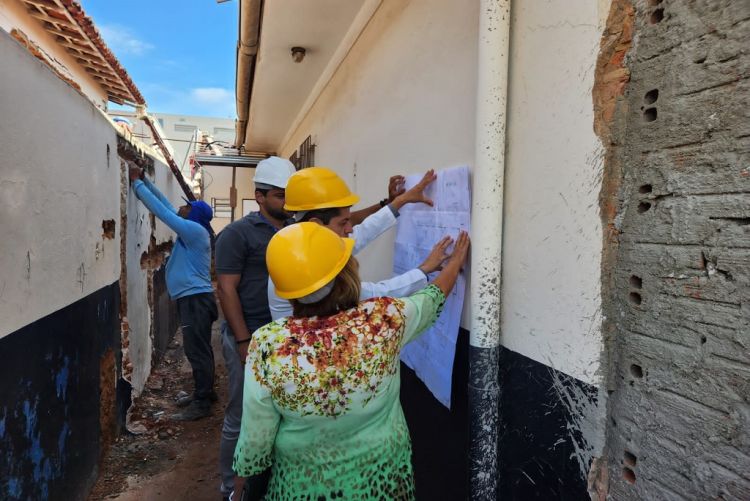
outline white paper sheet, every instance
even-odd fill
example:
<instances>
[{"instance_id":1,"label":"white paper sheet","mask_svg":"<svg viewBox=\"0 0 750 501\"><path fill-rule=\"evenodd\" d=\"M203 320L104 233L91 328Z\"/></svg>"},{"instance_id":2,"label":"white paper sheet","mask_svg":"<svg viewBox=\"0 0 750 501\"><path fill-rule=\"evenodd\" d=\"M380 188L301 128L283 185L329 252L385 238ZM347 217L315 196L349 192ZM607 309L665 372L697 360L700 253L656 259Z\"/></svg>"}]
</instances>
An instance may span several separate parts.
<instances>
[{"instance_id":1,"label":"white paper sheet","mask_svg":"<svg viewBox=\"0 0 750 501\"><path fill-rule=\"evenodd\" d=\"M411 204L402 208L398 224L394 253L394 273L403 273L420 265L436 243L446 234L456 238L460 230L470 231L470 209L471 205L468 167L458 167L439 171L437 180L424 193L434 201L434 208L421 204ZM450 408L452 369L465 292L465 278L462 273L448 298L441 314L434 326L404 348L400 357L417 375L443 405ZM406 189L412 187L422 178L421 174L406 177Z\"/></svg>"}]
</instances>

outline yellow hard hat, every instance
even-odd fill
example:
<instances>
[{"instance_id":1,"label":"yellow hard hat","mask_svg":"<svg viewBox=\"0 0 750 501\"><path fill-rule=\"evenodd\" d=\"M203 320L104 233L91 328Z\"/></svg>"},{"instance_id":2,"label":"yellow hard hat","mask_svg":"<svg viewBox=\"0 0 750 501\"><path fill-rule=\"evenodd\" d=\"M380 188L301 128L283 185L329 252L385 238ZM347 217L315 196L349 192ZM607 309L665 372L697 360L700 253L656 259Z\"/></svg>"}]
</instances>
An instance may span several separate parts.
<instances>
[{"instance_id":1,"label":"yellow hard hat","mask_svg":"<svg viewBox=\"0 0 750 501\"><path fill-rule=\"evenodd\" d=\"M289 178L286 188L284 209L293 212L342 207L350 207L359 201L359 197L350 191L345 182L333 170L323 167L310 167L296 172Z\"/></svg>"},{"instance_id":2,"label":"yellow hard hat","mask_svg":"<svg viewBox=\"0 0 750 501\"><path fill-rule=\"evenodd\" d=\"M351 256L355 240L348 238L343 238L324 226L309 221L290 225L282 229L273 236L268 245L266 255L266 264L278 296L285 299L297 299L317 291L333 280L344 267Z\"/></svg>"}]
</instances>

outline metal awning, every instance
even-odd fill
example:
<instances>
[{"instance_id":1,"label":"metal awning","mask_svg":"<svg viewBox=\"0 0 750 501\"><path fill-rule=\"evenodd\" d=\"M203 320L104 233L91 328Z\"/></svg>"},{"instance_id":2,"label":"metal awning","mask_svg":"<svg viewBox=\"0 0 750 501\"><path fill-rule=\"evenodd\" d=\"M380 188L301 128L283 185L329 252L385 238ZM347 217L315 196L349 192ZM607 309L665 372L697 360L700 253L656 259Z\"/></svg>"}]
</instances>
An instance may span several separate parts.
<instances>
[{"instance_id":1,"label":"metal awning","mask_svg":"<svg viewBox=\"0 0 750 501\"><path fill-rule=\"evenodd\" d=\"M262 160L266 158L266 156L244 155L203 155L197 154L194 159L195 163L201 166L214 166L237 167L255 167Z\"/></svg>"}]
</instances>

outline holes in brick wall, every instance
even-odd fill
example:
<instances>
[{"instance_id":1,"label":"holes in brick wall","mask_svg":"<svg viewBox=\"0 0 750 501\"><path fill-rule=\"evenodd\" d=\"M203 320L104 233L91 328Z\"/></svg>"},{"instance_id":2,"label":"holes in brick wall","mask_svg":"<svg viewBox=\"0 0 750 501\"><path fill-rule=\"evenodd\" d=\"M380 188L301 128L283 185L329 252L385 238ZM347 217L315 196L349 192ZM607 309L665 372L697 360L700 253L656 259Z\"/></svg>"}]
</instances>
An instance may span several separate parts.
<instances>
[{"instance_id":1,"label":"holes in brick wall","mask_svg":"<svg viewBox=\"0 0 750 501\"><path fill-rule=\"evenodd\" d=\"M102 236L105 239L114 239L115 235L115 229L116 225L114 219L109 219L111 220L106 220L102 221L102 227L103 231Z\"/></svg>"},{"instance_id":2,"label":"holes in brick wall","mask_svg":"<svg viewBox=\"0 0 750 501\"><path fill-rule=\"evenodd\" d=\"M696 64L701 64L705 62L707 58L707 56L706 54L702 54L697 56L693 59L693 62Z\"/></svg>"},{"instance_id":3,"label":"holes in brick wall","mask_svg":"<svg viewBox=\"0 0 750 501\"><path fill-rule=\"evenodd\" d=\"M663 0L649 0L649 5L652 6L656 6L662 3Z\"/></svg>"},{"instance_id":4,"label":"holes in brick wall","mask_svg":"<svg viewBox=\"0 0 750 501\"><path fill-rule=\"evenodd\" d=\"M639 276L632 275L629 280L630 284L630 286L637 289L641 289L642 287L642 280Z\"/></svg>"},{"instance_id":5,"label":"holes in brick wall","mask_svg":"<svg viewBox=\"0 0 750 501\"><path fill-rule=\"evenodd\" d=\"M636 305L640 305L642 302L642 298L640 294L635 292L631 292L629 295L629 300L632 304Z\"/></svg>"},{"instance_id":6,"label":"holes in brick wall","mask_svg":"<svg viewBox=\"0 0 750 501\"><path fill-rule=\"evenodd\" d=\"M647 92L644 97L644 102L647 104L652 104L656 102L658 98L659 94L659 93L658 89L654 89Z\"/></svg>"},{"instance_id":7,"label":"holes in brick wall","mask_svg":"<svg viewBox=\"0 0 750 501\"><path fill-rule=\"evenodd\" d=\"M636 466L637 461L637 457L633 454L630 452L626 450L625 452L624 450L624 455L623 460L624 464L631 468Z\"/></svg>"},{"instance_id":8,"label":"holes in brick wall","mask_svg":"<svg viewBox=\"0 0 750 501\"><path fill-rule=\"evenodd\" d=\"M657 118L657 109L655 108L649 108L645 110L643 114L643 118L645 122L652 122L656 120Z\"/></svg>"},{"instance_id":9,"label":"holes in brick wall","mask_svg":"<svg viewBox=\"0 0 750 501\"><path fill-rule=\"evenodd\" d=\"M707 337L703 335L701 335L700 338L700 342L702 345L706 343L707 341Z\"/></svg>"},{"instance_id":10,"label":"holes in brick wall","mask_svg":"<svg viewBox=\"0 0 750 501\"><path fill-rule=\"evenodd\" d=\"M661 22L664 18L664 9L662 8L658 8L653 11L649 19L650 24L657 24Z\"/></svg>"},{"instance_id":11,"label":"holes in brick wall","mask_svg":"<svg viewBox=\"0 0 750 501\"><path fill-rule=\"evenodd\" d=\"M647 202L640 202L636 210L640 213L644 213L648 211L651 207L651 203Z\"/></svg>"},{"instance_id":12,"label":"holes in brick wall","mask_svg":"<svg viewBox=\"0 0 750 501\"><path fill-rule=\"evenodd\" d=\"M628 482L631 484L635 484L636 478L635 474L632 469L628 468L629 467L624 467L623 470L623 478Z\"/></svg>"},{"instance_id":13,"label":"holes in brick wall","mask_svg":"<svg viewBox=\"0 0 750 501\"><path fill-rule=\"evenodd\" d=\"M643 371L641 366L637 364L631 364L630 368L630 372L632 376L639 379L643 377Z\"/></svg>"},{"instance_id":14,"label":"holes in brick wall","mask_svg":"<svg viewBox=\"0 0 750 501\"><path fill-rule=\"evenodd\" d=\"M643 194L647 194L652 192L653 190L652 185L650 184L644 184L639 187L639 193Z\"/></svg>"}]
</instances>

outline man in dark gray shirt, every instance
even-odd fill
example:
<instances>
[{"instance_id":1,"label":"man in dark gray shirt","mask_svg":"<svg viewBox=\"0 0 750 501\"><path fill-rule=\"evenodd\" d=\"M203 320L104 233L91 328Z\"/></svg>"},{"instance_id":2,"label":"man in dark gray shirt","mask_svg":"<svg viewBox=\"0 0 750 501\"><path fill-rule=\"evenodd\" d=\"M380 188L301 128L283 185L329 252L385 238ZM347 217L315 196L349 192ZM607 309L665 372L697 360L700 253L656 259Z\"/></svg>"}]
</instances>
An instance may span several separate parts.
<instances>
[{"instance_id":1,"label":"man in dark gray shirt","mask_svg":"<svg viewBox=\"0 0 750 501\"><path fill-rule=\"evenodd\" d=\"M235 474L232 468L233 455L238 438L241 424L244 372L243 368L252 332L271 321L267 292L268 274L265 260L266 248L272 236L282 227L290 215L283 210L285 190L288 179L295 171L293 164L284 158L270 157L258 163L254 177L256 201L260 210L230 224L220 233L215 246L215 257L219 299L226 321L222 327L222 347L229 378L229 400L225 412L220 449L221 493L226 498L233 491Z\"/></svg>"}]
</instances>

